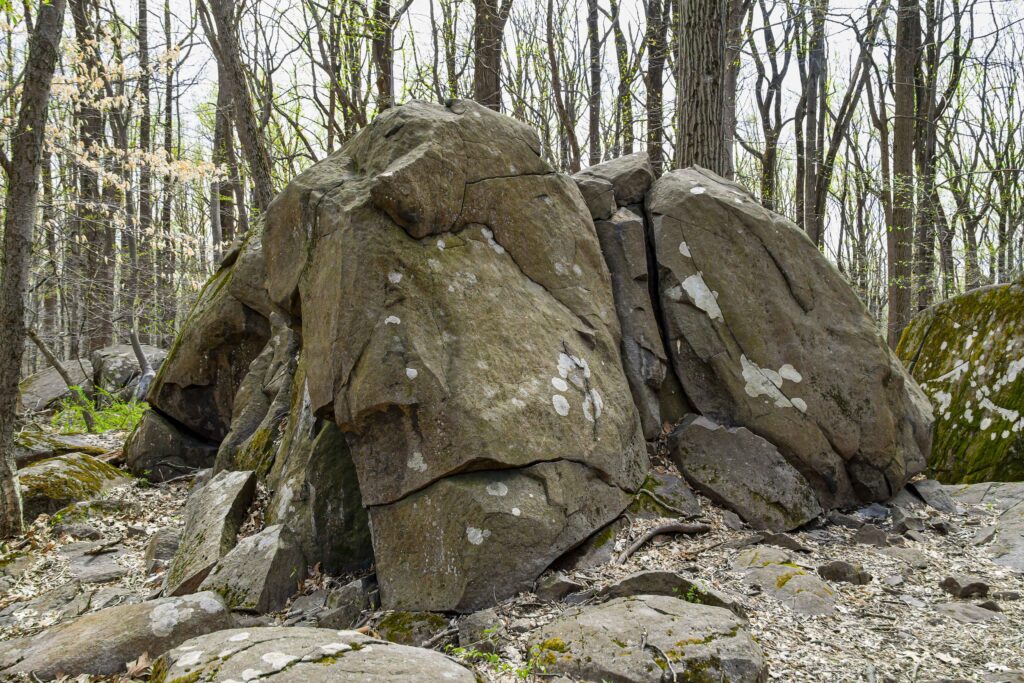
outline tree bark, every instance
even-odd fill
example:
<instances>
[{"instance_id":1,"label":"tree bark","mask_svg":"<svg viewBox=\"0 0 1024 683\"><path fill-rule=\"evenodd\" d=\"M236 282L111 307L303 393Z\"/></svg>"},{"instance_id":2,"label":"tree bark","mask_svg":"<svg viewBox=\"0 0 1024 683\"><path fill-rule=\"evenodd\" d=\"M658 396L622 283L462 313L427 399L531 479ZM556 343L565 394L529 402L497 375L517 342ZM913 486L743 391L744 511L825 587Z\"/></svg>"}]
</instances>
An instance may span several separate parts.
<instances>
[{"instance_id":1,"label":"tree bark","mask_svg":"<svg viewBox=\"0 0 1024 683\"><path fill-rule=\"evenodd\" d=\"M52 0L41 4L29 42L20 108L12 141L4 223L4 268L0 280L0 538L7 538L21 533L23 527L22 506L13 451L13 442L21 365L27 333L24 306L24 299L29 280L40 167L51 84L58 57L64 18L65 0Z\"/></svg>"},{"instance_id":2,"label":"tree bark","mask_svg":"<svg viewBox=\"0 0 1024 683\"><path fill-rule=\"evenodd\" d=\"M473 33L474 67L474 82L473 87L474 99L481 104L494 110L499 110L501 105L501 61L504 29L510 12L512 0L474 0L475 18Z\"/></svg>"},{"instance_id":3,"label":"tree bark","mask_svg":"<svg viewBox=\"0 0 1024 683\"><path fill-rule=\"evenodd\" d=\"M699 165L723 176L729 175L731 164L727 163L726 134L724 127L724 100L726 12L723 0L682 0L679 22L678 110L676 166L682 168Z\"/></svg>"},{"instance_id":4,"label":"tree bark","mask_svg":"<svg viewBox=\"0 0 1024 683\"><path fill-rule=\"evenodd\" d=\"M588 11L587 24L589 51L589 64L590 88L588 105L589 109L589 142L588 146L589 156L588 162L591 166L601 163L601 146L600 113L602 101L601 92L601 49L602 45L599 34L598 17L598 0L587 0Z\"/></svg>"},{"instance_id":5,"label":"tree bark","mask_svg":"<svg viewBox=\"0 0 1024 683\"><path fill-rule=\"evenodd\" d=\"M667 32L671 8L672 0L648 0L646 4L646 19L647 23L646 42L648 46L648 67L646 75L646 127L647 151L655 176L660 176L664 166L664 106L663 101L664 69L668 51L667 40Z\"/></svg>"},{"instance_id":6,"label":"tree bark","mask_svg":"<svg viewBox=\"0 0 1024 683\"><path fill-rule=\"evenodd\" d=\"M889 308L888 312L887 341L894 349L911 316L914 200L914 159L915 95L914 80L920 39L919 9L917 0L900 0L898 8L896 50L894 73L894 111L892 165L894 187L892 221L887 234Z\"/></svg>"}]
</instances>

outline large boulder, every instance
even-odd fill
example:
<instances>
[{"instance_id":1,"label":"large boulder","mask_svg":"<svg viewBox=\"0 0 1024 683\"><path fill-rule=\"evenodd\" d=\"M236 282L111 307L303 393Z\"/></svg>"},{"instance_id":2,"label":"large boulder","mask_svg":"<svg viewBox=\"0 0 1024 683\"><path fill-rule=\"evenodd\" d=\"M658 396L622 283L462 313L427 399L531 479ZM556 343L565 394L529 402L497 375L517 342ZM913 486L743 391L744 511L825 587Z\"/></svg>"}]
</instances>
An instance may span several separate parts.
<instances>
[{"instance_id":1,"label":"large boulder","mask_svg":"<svg viewBox=\"0 0 1024 683\"><path fill-rule=\"evenodd\" d=\"M71 390L56 369L49 367L24 378L19 385L19 411L38 412L54 408L60 400L71 396ZM63 363L73 382L87 392L92 391L92 382L93 370L91 362L87 359L73 359Z\"/></svg>"},{"instance_id":2,"label":"large boulder","mask_svg":"<svg viewBox=\"0 0 1024 683\"><path fill-rule=\"evenodd\" d=\"M655 595L641 595L614 599L602 605L570 609L531 636L531 646L545 672L570 676L575 679L629 683L661 683L665 672L671 671L677 680L726 681L737 683L761 683L767 679L767 671L761 649L744 629L744 620L726 609L688 602L674 597Z\"/></svg>"},{"instance_id":3,"label":"large boulder","mask_svg":"<svg viewBox=\"0 0 1024 683\"><path fill-rule=\"evenodd\" d=\"M180 427L157 410L149 410L144 413L139 423L126 441L123 450L128 468L133 474L151 481L163 481L209 467L213 464L218 448L215 443L202 438L190 431Z\"/></svg>"},{"instance_id":4,"label":"large boulder","mask_svg":"<svg viewBox=\"0 0 1024 683\"><path fill-rule=\"evenodd\" d=\"M268 527L257 533L242 540L220 560L200 586L200 590L210 590L222 595L231 609L264 613L281 609L298 589L299 584L306 577L306 564L294 535L286 526L279 524Z\"/></svg>"},{"instance_id":5,"label":"large boulder","mask_svg":"<svg viewBox=\"0 0 1024 683\"><path fill-rule=\"evenodd\" d=\"M25 519L30 520L43 513L51 514L73 503L97 498L111 488L129 482L130 478L115 467L83 453L72 453L39 461L20 470L19 477L22 493Z\"/></svg>"},{"instance_id":6,"label":"large boulder","mask_svg":"<svg viewBox=\"0 0 1024 683\"><path fill-rule=\"evenodd\" d=\"M260 628L227 630L188 641L165 653L154 665L150 681L154 683L169 683L173 681L242 681L257 680L274 682L303 681L311 683L354 683L366 681L385 683L411 681L452 681L456 683L472 683L476 680L472 672L438 652L395 644L350 631L303 627L262 627Z\"/></svg>"},{"instance_id":7,"label":"large boulder","mask_svg":"<svg viewBox=\"0 0 1024 683\"><path fill-rule=\"evenodd\" d=\"M878 329L853 291L802 230L786 219L765 209L740 186L699 168L671 171L654 182L647 196L647 211L656 252L658 286L666 346L687 397L699 413L721 425L743 427L772 443L814 490L822 509L891 498L910 477L923 469L929 449L932 419L927 400L879 335Z\"/></svg>"},{"instance_id":8,"label":"large boulder","mask_svg":"<svg viewBox=\"0 0 1024 683\"><path fill-rule=\"evenodd\" d=\"M61 675L72 676L80 675L111 676L124 672L126 662L134 661L146 652L152 656L174 647L190 638L233 627L233 618L218 595L207 592L178 598L166 598L141 603L120 605L88 614L34 636L0 644L0 678L13 677L17 674L34 676L33 680L52 680Z\"/></svg>"},{"instance_id":9,"label":"large boulder","mask_svg":"<svg viewBox=\"0 0 1024 683\"><path fill-rule=\"evenodd\" d=\"M94 387L118 396L124 396L134 390L141 374L141 369L132 346L128 344L116 344L93 351L90 358L93 372L92 383ZM167 351L150 345L140 345L143 354L153 369L158 371L167 355Z\"/></svg>"},{"instance_id":10,"label":"large boulder","mask_svg":"<svg viewBox=\"0 0 1024 683\"><path fill-rule=\"evenodd\" d=\"M938 304L918 314L902 334L897 353L931 400L936 414L934 441L929 468L936 478L947 483L968 483L1024 480L1024 280L1016 283L980 288Z\"/></svg>"},{"instance_id":11,"label":"large boulder","mask_svg":"<svg viewBox=\"0 0 1024 683\"><path fill-rule=\"evenodd\" d=\"M536 133L523 125L469 101L448 106L414 103L386 111L336 153L296 178L268 209L264 239L270 299L301 322L310 409L315 416L331 416L348 440L364 504L369 508L384 606L436 610L467 609L508 595L539 574L549 551L538 539L557 538L556 547L570 548L616 516L645 477L646 457L639 422L619 358L619 329L607 273L590 216L573 181L554 172L540 156ZM576 495L598 501L584 514L569 518L553 507L542 526L521 519L522 570L496 574L474 531L492 530L488 485L524 488L564 475L583 488ZM394 590L407 565L389 550L411 540L439 536L445 545L414 552L418 591ZM416 507L451 498L450 489L462 489L463 510L457 530L448 506L429 516L417 513ZM545 462L565 462L567 467L537 467ZM474 587L469 595L453 585ZM470 480L480 491L463 490Z\"/></svg>"}]
</instances>

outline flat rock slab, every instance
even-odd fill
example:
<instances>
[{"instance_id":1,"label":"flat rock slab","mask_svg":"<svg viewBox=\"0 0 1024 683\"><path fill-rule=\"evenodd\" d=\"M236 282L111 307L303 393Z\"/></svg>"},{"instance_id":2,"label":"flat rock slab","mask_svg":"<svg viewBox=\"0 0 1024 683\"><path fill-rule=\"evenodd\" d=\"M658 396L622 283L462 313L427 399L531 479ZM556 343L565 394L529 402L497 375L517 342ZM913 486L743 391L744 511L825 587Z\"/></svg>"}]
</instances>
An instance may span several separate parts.
<instances>
[{"instance_id":1,"label":"flat rock slab","mask_svg":"<svg viewBox=\"0 0 1024 683\"><path fill-rule=\"evenodd\" d=\"M665 672L672 670L679 680L725 680L737 683L766 681L767 671L760 648L743 628L743 621L726 609L691 603L672 597L642 595L616 599L599 606L576 608L568 611L543 628L531 638L530 645L547 672L562 674L585 680L606 680L627 683L661 683Z\"/></svg>"},{"instance_id":2,"label":"flat rock slab","mask_svg":"<svg viewBox=\"0 0 1024 683\"><path fill-rule=\"evenodd\" d=\"M994 563L1007 567L1019 574L1024 574L1024 482L1014 482L1010 483L994 482L960 486L944 487L954 500L964 505L977 505L989 507L999 512L995 525L994 534L986 533L984 537L994 536L989 540L982 540L985 545L985 551Z\"/></svg>"},{"instance_id":3,"label":"flat rock slab","mask_svg":"<svg viewBox=\"0 0 1024 683\"><path fill-rule=\"evenodd\" d=\"M810 571L802 568L786 565L771 564L749 572L743 579L746 584L760 586L765 593L775 598L794 611L808 616L820 616L832 614L835 608L835 593L828 585Z\"/></svg>"},{"instance_id":4,"label":"flat rock slab","mask_svg":"<svg viewBox=\"0 0 1024 683\"><path fill-rule=\"evenodd\" d=\"M936 606L934 610L941 615L946 616L960 623L967 624L972 624L983 623L993 621L1004 621L1007 617L999 612L993 611L980 606L969 603L944 603Z\"/></svg>"},{"instance_id":5,"label":"flat rock slab","mask_svg":"<svg viewBox=\"0 0 1024 683\"><path fill-rule=\"evenodd\" d=\"M22 493L26 522L43 513L51 514L73 503L96 498L113 487L130 482L131 478L112 466L84 453L70 453L37 462L19 471L19 477Z\"/></svg>"},{"instance_id":6,"label":"flat rock slab","mask_svg":"<svg viewBox=\"0 0 1024 683\"><path fill-rule=\"evenodd\" d=\"M670 435L671 457L684 476L702 493L736 511L747 523L756 528L777 531L791 530L808 522L822 513L814 491L804 477L788 462L771 443L744 428L726 428L703 416L689 418Z\"/></svg>"},{"instance_id":7,"label":"flat rock slab","mask_svg":"<svg viewBox=\"0 0 1024 683\"><path fill-rule=\"evenodd\" d=\"M475 683L475 677L471 672L438 652L405 646L374 639L356 632L303 627L260 627L249 629L232 629L211 634L185 642L162 656L155 664L151 681L158 683L186 680L218 682L258 680L321 683L435 681L451 681L455 683Z\"/></svg>"},{"instance_id":8,"label":"flat rock slab","mask_svg":"<svg viewBox=\"0 0 1024 683\"><path fill-rule=\"evenodd\" d=\"M70 574L84 584L103 583L119 579L128 574L128 568L117 560L125 555L124 548L110 548L108 552L92 553L101 548L104 542L79 542L69 544L63 547L60 552L70 560Z\"/></svg>"},{"instance_id":9,"label":"flat rock slab","mask_svg":"<svg viewBox=\"0 0 1024 683\"><path fill-rule=\"evenodd\" d=\"M224 596L229 607L234 610L264 613L281 609L295 592L306 574L306 565L296 537L286 526L280 524L268 527L258 533L244 539L225 555L201 584L200 589L214 591Z\"/></svg>"},{"instance_id":10,"label":"flat rock slab","mask_svg":"<svg viewBox=\"0 0 1024 683\"><path fill-rule=\"evenodd\" d=\"M737 597L728 594L710 587L702 581L677 572L652 570L637 572L620 579L598 591L598 597L615 598L639 595L660 595L678 598L690 602L728 609L739 617L746 619L746 614Z\"/></svg>"},{"instance_id":11,"label":"flat rock slab","mask_svg":"<svg viewBox=\"0 0 1024 683\"><path fill-rule=\"evenodd\" d=\"M53 407L60 399L72 394L64 380L54 368L51 367L31 375L20 382L19 389L19 410L33 412L42 411ZM65 362L65 368L71 377L72 381L86 390L90 390L93 371L90 361L86 359L78 359Z\"/></svg>"},{"instance_id":12,"label":"flat rock slab","mask_svg":"<svg viewBox=\"0 0 1024 683\"><path fill-rule=\"evenodd\" d=\"M33 674L40 679L49 680L62 673L71 677L83 674L109 676L125 671L125 662L136 660L144 651L152 654L166 651L190 638L231 627L233 623L230 613L219 596L212 593L201 593L184 597L166 598L141 603L119 605L88 614L34 636L0 644L0 677L17 674Z\"/></svg>"},{"instance_id":13,"label":"flat rock slab","mask_svg":"<svg viewBox=\"0 0 1024 683\"><path fill-rule=\"evenodd\" d=\"M214 476L208 483L192 493L188 499L184 510L185 526L180 544L168 571L166 589L167 595L181 595L194 592L221 558L235 546L238 530L255 493L256 477L252 471L225 471Z\"/></svg>"}]
</instances>

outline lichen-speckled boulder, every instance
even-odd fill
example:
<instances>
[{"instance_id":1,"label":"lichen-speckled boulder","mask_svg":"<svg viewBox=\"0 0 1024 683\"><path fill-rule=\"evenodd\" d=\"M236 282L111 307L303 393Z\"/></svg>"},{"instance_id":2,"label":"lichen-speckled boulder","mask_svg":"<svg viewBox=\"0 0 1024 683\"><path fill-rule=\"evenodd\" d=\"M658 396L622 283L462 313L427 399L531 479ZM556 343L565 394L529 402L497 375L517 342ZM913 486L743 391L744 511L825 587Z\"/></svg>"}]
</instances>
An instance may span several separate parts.
<instances>
[{"instance_id":1,"label":"lichen-speckled boulder","mask_svg":"<svg viewBox=\"0 0 1024 683\"><path fill-rule=\"evenodd\" d=\"M702 416L690 416L669 437L671 457L684 475L699 490L710 498L733 509L754 528L776 531L791 530L812 520L822 513L813 489L795 467L789 464L771 443L744 428L726 428Z\"/></svg>"},{"instance_id":2,"label":"lichen-speckled boulder","mask_svg":"<svg viewBox=\"0 0 1024 683\"><path fill-rule=\"evenodd\" d=\"M206 592L182 597L161 599L140 603L119 605L88 614L34 636L0 644L0 678L34 674L36 680L53 680L61 674L74 677L83 674L101 676L111 676L124 672L126 663L137 659L145 653L155 656L189 639L212 632L231 628L234 624L232 616L218 595Z\"/></svg>"},{"instance_id":3,"label":"lichen-speckled boulder","mask_svg":"<svg viewBox=\"0 0 1024 683\"><path fill-rule=\"evenodd\" d=\"M152 683L170 683L174 681L202 681L217 682L258 680L275 682L300 681L311 683L361 683L367 681L394 683L410 681L451 681L455 683L473 683L476 679L470 671L439 652L390 643L355 632L303 627L261 627L249 629L231 629L188 641L162 655L153 668Z\"/></svg>"},{"instance_id":4,"label":"lichen-speckled boulder","mask_svg":"<svg viewBox=\"0 0 1024 683\"><path fill-rule=\"evenodd\" d=\"M451 610L479 601L451 588L447 567L458 567L464 587L487 585L488 600L500 599L538 575L548 546L527 543L530 522L523 518L521 570L497 574L467 535L467 528L493 531L491 542L508 547L488 518L492 505L473 505L492 480L544 478L546 470L520 471L543 462L574 463L581 498L593 497L605 507L563 521L554 535L567 550L618 514L643 480L647 465L642 433L619 357L619 330L608 275L589 213L575 184L544 162L534 130L470 101L445 106L415 102L386 111L336 153L297 177L268 208L264 241L270 299L301 322L311 413L332 418L348 440L364 504L369 508L385 607ZM479 492L464 494L458 521L448 508L435 517L415 513L412 502L444 499L447 478L474 470ZM402 602L406 593L386 590L400 571L385 548L401 545L425 563L417 574L416 606ZM602 492L610 484L623 504L617 511ZM442 548L427 547L439 535L446 541ZM387 524L388 517L406 520L402 527ZM437 602L419 604L427 594Z\"/></svg>"},{"instance_id":5,"label":"lichen-speckled boulder","mask_svg":"<svg viewBox=\"0 0 1024 683\"><path fill-rule=\"evenodd\" d=\"M95 499L111 488L130 481L130 477L111 465L83 453L72 453L39 461L19 471L25 518L30 521L40 514L46 513L51 514L72 503Z\"/></svg>"},{"instance_id":6,"label":"lichen-speckled boulder","mask_svg":"<svg viewBox=\"0 0 1024 683\"><path fill-rule=\"evenodd\" d=\"M214 476L210 481L191 493L186 503L184 512L185 526L178 548L167 573L165 595L180 595L194 592L221 558L236 545L238 531L255 493L256 477L252 471L225 471Z\"/></svg>"},{"instance_id":7,"label":"lichen-speckled boulder","mask_svg":"<svg viewBox=\"0 0 1024 683\"><path fill-rule=\"evenodd\" d=\"M688 399L700 414L726 426L742 426L771 442L814 488L822 509L888 499L902 488L909 477L923 469L929 449L932 415L926 398L889 349L855 293L802 230L784 218L765 209L740 186L699 168L667 172L651 186L646 205L656 249L660 302L665 322L665 343Z\"/></svg>"},{"instance_id":8,"label":"lichen-speckled boulder","mask_svg":"<svg viewBox=\"0 0 1024 683\"><path fill-rule=\"evenodd\" d=\"M558 673L589 681L617 681L621 683L660 683L670 666L679 681L728 681L732 683L761 683L767 679L767 671L761 649L743 628L743 620L726 609L687 602L678 598L656 595L641 595L612 600L602 605L570 609L533 635L529 644L547 673Z\"/></svg>"},{"instance_id":9,"label":"lichen-speckled boulder","mask_svg":"<svg viewBox=\"0 0 1024 683\"><path fill-rule=\"evenodd\" d=\"M965 483L1024 480L1024 280L1013 284L984 287L940 303L919 314L904 331L897 352L932 402L936 416L935 434L929 468L936 478L947 483Z\"/></svg>"}]
</instances>

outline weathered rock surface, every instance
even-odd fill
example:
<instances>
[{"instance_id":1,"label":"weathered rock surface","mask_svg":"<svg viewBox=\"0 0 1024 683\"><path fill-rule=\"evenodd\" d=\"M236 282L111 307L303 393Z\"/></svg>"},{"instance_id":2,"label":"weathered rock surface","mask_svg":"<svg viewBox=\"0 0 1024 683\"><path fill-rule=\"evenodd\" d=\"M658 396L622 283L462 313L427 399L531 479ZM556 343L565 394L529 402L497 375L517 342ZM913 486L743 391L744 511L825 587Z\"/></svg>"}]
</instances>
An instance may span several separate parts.
<instances>
[{"instance_id":1,"label":"weathered rock surface","mask_svg":"<svg viewBox=\"0 0 1024 683\"><path fill-rule=\"evenodd\" d=\"M184 513L185 525L181 541L167 574L165 593L169 595L181 595L194 592L214 567L236 544L238 530L255 493L256 479L254 473L247 471L221 472L200 488L193 491L186 503Z\"/></svg>"},{"instance_id":2,"label":"weathered rock surface","mask_svg":"<svg viewBox=\"0 0 1024 683\"><path fill-rule=\"evenodd\" d=\"M153 533L148 542L143 560L146 568L147 573L152 573L169 565L180 544L182 535L181 531L176 529L164 528Z\"/></svg>"},{"instance_id":3,"label":"weathered rock surface","mask_svg":"<svg viewBox=\"0 0 1024 683\"><path fill-rule=\"evenodd\" d=\"M815 492L797 469L790 465L771 443L744 428L726 428L702 416L693 416L682 423L670 436L671 456L682 473L699 491L736 511L747 523L756 528L777 531L794 529L822 514Z\"/></svg>"},{"instance_id":4,"label":"weathered rock surface","mask_svg":"<svg viewBox=\"0 0 1024 683\"><path fill-rule=\"evenodd\" d=\"M599 606L576 608L568 611L540 630L530 641L538 655L538 659L548 672L564 674L585 680L659 683L665 671L671 669L680 680L724 680L738 682L760 682L766 680L767 672L760 649L742 627L744 622L726 609L691 603L667 596L636 596L616 599Z\"/></svg>"},{"instance_id":5,"label":"weathered rock surface","mask_svg":"<svg viewBox=\"0 0 1024 683\"><path fill-rule=\"evenodd\" d=\"M699 580L678 572L651 570L637 572L616 581L599 591L597 595L603 598L616 598L640 595L660 595L672 597L700 604L727 609L743 619L747 616L737 597L718 591Z\"/></svg>"},{"instance_id":6,"label":"weathered rock surface","mask_svg":"<svg viewBox=\"0 0 1024 683\"><path fill-rule=\"evenodd\" d=\"M721 424L745 427L773 444L783 456L811 484L822 508L842 507L862 501L887 500L924 466L929 447L932 417L927 400L882 340L876 327L850 287L797 226L760 206L743 188L697 168L668 172L652 184L646 205L657 256L660 303L665 323L666 346L687 397L700 414Z\"/></svg>"},{"instance_id":7,"label":"weathered rock surface","mask_svg":"<svg viewBox=\"0 0 1024 683\"><path fill-rule=\"evenodd\" d=\"M116 395L125 396L133 390L137 384L141 371L131 344L116 344L93 351L90 358L92 370L92 385ZM144 343L141 348L144 355L154 370L158 371L167 355L167 351Z\"/></svg>"},{"instance_id":8,"label":"weathered rock surface","mask_svg":"<svg viewBox=\"0 0 1024 683\"><path fill-rule=\"evenodd\" d=\"M947 490L956 501L968 505L972 504L990 506L999 513L996 519L993 539L983 544L984 551L994 563L1008 567L1018 574L1024 574L1024 482L1006 483L995 482L958 486L947 486Z\"/></svg>"},{"instance_id":9,"label":"weathered rock surface","mask_svg":"<svg viewBox=\"0 0 1024 683\"><path fill-rule=\"evenodd\" d=\"M128 574L128 567L118 560L125 555L123 548L118 547L106 548L103 542L80 542L67 545L62 548L60 553L69 559L69 573L82 584L99 584L119 579Z\"/></svg>"},{"instance_id":10,"label":"weathered rock surface","mask_svg":"<svg viewBox=\"0 0 1024 683\"><path fill-rule=\"evenodd\" d=\"M535 578L553 561L617 516L630 500L628 494L616 486L601 481L590 468L570 461L543 463L520 470L500 470L451 476L393 505L370 508L370 518L383 606L401 605L417 611L446 610L470 612L530 588Z\"/></svg>"},{"instance_id":11,"label":"weathered rock surface","mask_svg":"<svg viewBox=\"0 0 1024 683\"><path fill-rule=\"evenodd\" d=\"M154 481L163 481L197 469L207 468L213 464L217 450L216 443L200 438L185 430L181 429L156 410L148 410L143 416L139 424L126 441L124 448L126 463L134 475Z\"/></svg>"},{"instance_id":12,"label":"weathered rock surface","mask_svg":"<svg viewBox=\"0 0 1024 683\"><path fill-rule=\"evenodd\" d=\"M19 476L23 500L25 518L30 521L40 514L51 514L72 503L89 500L99 497L110 488L129 482L130 478L113 466L82 453L73 453L39 461L20 470Z\"/></svg>"},{"instance_id":13,"label":"weathered rock surface","mask_svg":"<svg viewBox=\"0 0 1024 683\"><path fill-rule=\"evenodd\" d=\"M589 167L577 174L574 178L579 183L581 178L590 177L604 180L611 183L616 204L621 207L643 203L645 197L654 180L654 173L647 153L642 152L621 156L615 159Z\"/></svg>"},{"instance_id":14,"label":"weathered rock surface","mask_svg":"<svg viewBox=\"0 0 1024 683\"><path fill-rule=\"evenodd\" d=\"M684 480L678 476L652 471L639 491L629 509L630 513L642 518L669 517L698 517L701 513L700 501Z\"/></svg>"},{"instance_id":15,"label":"weathered rock surface","mask_svg":"<svg viewBox=\"0 0 1024 683\"><path fill-rule=\"evenodd\" d=\"M117 606L91 613L52 628L37 636L0 643L0 676L30 673L43 680L55 679L61 673L71 676L83 674L110 676L124 671L126 662L133 661L146 651L151 654L163 652L190 638L232 627L232 617L219 597L211 592Z\"/></svg>"},{"instance_id":16,"label":"weathered rock surface","mask_svg":"<svg viewBox=\"0 0 1024 683\"><path fill-rule=\"evenodd\" d=\"M54 368L49 367L29 376L19 383L19 411L39 412L52 408L63 398L70 396L70 390L64 380ZM91 379L93 374L92 363L87 359L72 359L63 363L73 382L88 392L92 389Z\"/></svg>"},{"instance_id":17,"label":"weathered rock surface","mask_svg":"<svg viewBox=\"0 0 1024 683\"><path fill-rule=\"evenodd\" d=\"M438 652L395 644L371 638L353 631L341 631L303 627L263 627L259 628L227 630L185 642L162 656L154 666L153 683L162 683L182 680L237 681L257 679L268 681L305 681L311 683L380 681L396 683L415 680L472 683L476 680L471 672Z\"/></svg>"},{"instance_id":18,"label":"weathered rock surface","mask_svg":"<svg viewBox=\"0 0 1024 683\"><path fill-rule=\"evenodd\" d=\"M917 315L902 335L897 352L933 403L936 419L933 450L928 465L935 477L944 483L973 483L991 481L1018 481L1024 479L1024 280L1016 283L979 288L940 303Z\"/></svg>"},{"instance_id":19,"label":"weathered rock surface","mask_svg":"<svg viewBox=\"0 0 1024 683\"><path fill-rule=\"evenodd\" d=\"M280 524L267 527L258 533L242 540L221 559L200 585L200 590L213 591L223 596L230 609L263 613L281 609L298 589L298 585L306 577L306 563L294 534L286 526Z\"/></svg>"},{"instance_id":20,"label":"weathered rock surface","mask_svg":"<svg viewBox=\"0 0 1024 683\"><path fill-rule=\"evenodd\" d=\"M855 565L845 561L839 560L834 560L818 567L817 572L823 578L830 581L849 583L856 585L865 585L871 582L872 576L859 565Z\"/></svg>"},{"instance_id":21,"label":"weathered rock surface","mask_svg":"<svg viewBox=\"0 0 1024 683\"><path fill-rule=\"evenodd\" d=\"M81 453L94 456L102 455L116 446L116 442L110 443L101 435L76 434L72 435L48 433L24 428L15 438L13 445L15 461L19 469L44 459L71 453Z\"/></svg>"}]
</instances>

